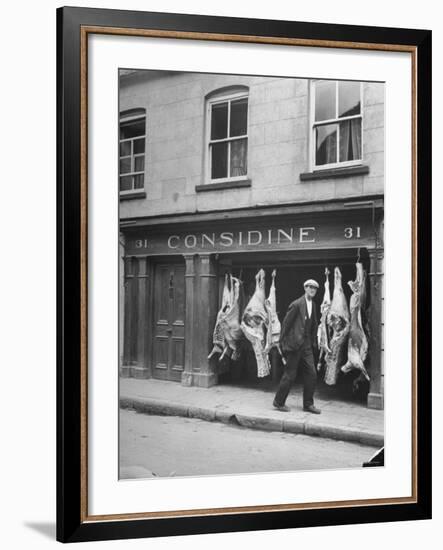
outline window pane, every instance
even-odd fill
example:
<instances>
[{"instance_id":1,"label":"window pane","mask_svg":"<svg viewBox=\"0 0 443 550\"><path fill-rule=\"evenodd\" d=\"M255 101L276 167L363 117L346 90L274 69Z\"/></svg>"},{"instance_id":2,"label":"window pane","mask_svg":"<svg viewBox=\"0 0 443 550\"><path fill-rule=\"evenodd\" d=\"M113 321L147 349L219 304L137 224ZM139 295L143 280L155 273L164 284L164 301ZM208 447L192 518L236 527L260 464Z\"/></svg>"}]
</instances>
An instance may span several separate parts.
<instances>
[{"instance_id":1,"label":"window pane","mask_svg":"<svg viewBox=\"0 0 443 550\"><path fill-rule=\"evenodd\" d=\"M227 136L228 105L228 103L218 104L212 105L211 118L211 140L226 138Z\"/></svg>"},{"instance_id":2,"label":"window pane","mask_svg":"<svg viewBox=\"0 0 443 550\"><path fill-rule=\"evenodd\" d=\"M361 159L361 118L340 122L340 141L339 148L340 162Z\"/></svg>"},{"instance_id":3,"label":"window pane","mask_svg":"<svg viewBox=\"0 0 443 550\"><path fill-rule=\"evenodd\" d=\"M237 140L231 141L230 149L231 153L230 166L230 176L232 177L245 176L247 173L247 139Z\"/></svg>"},{"instance_id":4,"label":"window pane","mask_svg":"<svg viewBox=\"0 0 443 550\"><path fill-rule=\"evenodd\" d=\"M227 177L227 160L228 142L222 142L211 145L211 178L214 179L223 178Z\"/></svg>"},{"instance_id":5,"label":"window pane","mask_svg":"<svg viewBox=\"0 0 443 550\"><path fill-rule=\"evenodd\" d=\"M132 176L123 176L125 177L120 177L120 191L124 191L131 190L132 188Z\"/></svg>"},{"instance_id":6,"label":"window pane","mask_svg":"<svg viewBox=\"0 0 443 550\"><path fill-rule=\"evenodd\" d=\"M248 98L237 100L231 102L230 127L230 136L238 136L247 134L247 120Z\"/></svg>"},{"instance_id":7,"label":"window pane","mask_svg":"<svg viewBox=\"0 0 443 550\"><path fill-rule=\"evenodd\" d=\"M316 165L323 165L337 162L337 124L328 124L330 125L321 126L316 128Z\"/></svg>"},{"instance_id":8,"label":"window pane","mask_svg":"<svg viewBox=\"0 0 443 550\"><path fill-rule=\"evenodd\" d=\"M134 146L133 144L134 150L134 154L144 153L145 151L145 139L143 138L141 139L134 140Z\"/></svg>"},{"instance_id":9,"label":"window pane","mask_svg":"<svg viewBox=\"0 0 443 550\"><path fill-rule=\"evenodd\" d=\"M131 172L131 157L126 158L120 159L120 174L123 174Z\"/></svg>"},{"instance_id":10,"label":"window pane","mask_svg":"<svg viewBox=\"0 0 443 550\"><path fill-rule=\"evenodd\" d=\"M129 141L125 141L127 142L121 142L120 145L120 155L121 157L126 156L130 156L131 154L131 142Z\"/></svg>"},{"instance_id":11,"label":"window pane","mask_svg":"<svg viewBox=\"0 0 443 550\"><path fill-rule=\"evenodd\" d=\"M360 82L339 82L339 117L355 115L360 113Z\"/></svg>"},{"instance_id":12,"label":"window pane","mask_svg":"<svg viewBox=\"0 0 443 550\"><path fill-rule=\"evenodd\" d=\"M321 81L316 83L315 88L315 120L318 121L327 120L336 118L336 81Z\"/></svg>"},{"instance_id":13,"label":"window pane","mask_svg":"<svg viewBox=\"0 0 443 550\"><path fill-rule=\"evenodd\" d=\"M137 172L144 171L144 155L140 156L135 157L135 164L134 171Z\"/></svg>"},{"instance_id":14,"label":"window pane","mask_svg":"<svg viewBox=\"0 0 443 550\"><path fill-rule=\"evenodd\" d=\"M141 175L135 175L134 178L134 189L139 189L143 188L144 183L143 185L144 178L143 174L139 174Z\"/></svg>"},{"instance_id":15,"label":"window pane","mask_svg":"<svg viewBox=\"0 0 443 550\"><path fill-rule=\"evenodd\" d=\"M120 139L132 138L133 137L140 136L145 134L145 118L132 121L124 122L120 122Z\"/></svg>"}]
</instances>

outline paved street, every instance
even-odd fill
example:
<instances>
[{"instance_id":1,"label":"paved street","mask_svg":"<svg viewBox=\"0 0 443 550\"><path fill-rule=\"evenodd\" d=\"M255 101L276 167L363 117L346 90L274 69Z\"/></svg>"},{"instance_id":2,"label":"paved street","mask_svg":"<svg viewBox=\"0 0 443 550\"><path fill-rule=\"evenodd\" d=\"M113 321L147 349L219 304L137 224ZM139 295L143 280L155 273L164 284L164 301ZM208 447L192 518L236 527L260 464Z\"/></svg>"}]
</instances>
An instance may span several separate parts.
<instances>
[{"instance_id":1,"label":"paved street","mask_svg":"<svg viewBox=\"0 0 443 550\"><path fill-rule=\"evenodd\" d=\"M291 409L289 416L276 410L271 406L275 391L231 385L216 385L209 388L189 386L153 379L120 378L120 407L153 415L178 416L225 422L234 416L243 427L254 427L261 426L268 430L318 436L382 447L384 443L384 411L371 409L360 403L341 400L333 392L327 393L318 391L315 398L315 403L322 411L322 415L313 415L302 411L302 389L299 384L292 388L286 403Z\"/></svg>"},{"instance_id":2,"label":"paved street","mask_svg":"<svg viewBox=\"0 0 443 550\"><path fill-rule=\"evenodd\" d=\"M120 410L120 478L138 478L149 477L153 474L160 476L187 476L301 470L349 468L358 467L375 452L376 448L359 444L309 436L275 432L266 432L191 418L156 416L141 414L128 410Z\"/></svg>"}]
</instances>

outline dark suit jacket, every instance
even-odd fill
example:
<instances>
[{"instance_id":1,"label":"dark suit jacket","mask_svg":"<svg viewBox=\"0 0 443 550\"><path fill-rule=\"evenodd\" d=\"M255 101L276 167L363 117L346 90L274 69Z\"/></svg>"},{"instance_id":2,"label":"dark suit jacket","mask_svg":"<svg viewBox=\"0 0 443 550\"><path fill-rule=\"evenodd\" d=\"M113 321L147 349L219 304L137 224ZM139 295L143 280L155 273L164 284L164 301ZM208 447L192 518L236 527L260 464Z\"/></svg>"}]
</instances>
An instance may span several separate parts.
<instances>
[{"instance_id":1,"label":"dark suit jacket","mask_svg":"<svg viewBox=\"0 0 443 550\"><path fill-rule=\"evenodd\" d=\"M282 324L280 338L280 345L283 353L294 352L301 348L304 342L305 326L308 315L306 300L304 295L290 304L287 312ZM317 347L317 334L318 324L315 304L313 301L312 311L311 336L311 341L315 351Z\"/></svg>"}]
</instances>

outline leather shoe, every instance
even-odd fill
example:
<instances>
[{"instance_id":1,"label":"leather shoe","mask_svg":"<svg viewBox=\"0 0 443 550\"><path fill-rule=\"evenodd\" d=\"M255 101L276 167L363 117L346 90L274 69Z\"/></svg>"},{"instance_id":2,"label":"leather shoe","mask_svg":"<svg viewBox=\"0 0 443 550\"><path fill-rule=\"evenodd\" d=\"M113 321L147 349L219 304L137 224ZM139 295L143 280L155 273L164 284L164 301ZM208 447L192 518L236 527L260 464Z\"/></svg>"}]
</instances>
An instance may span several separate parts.
<instances>
[{"instance_id":1,"label":"leather shoe","mask_svg":"<svg viewBox=\"0 0 443 550\"><path fill-rule=\"evenodd\" d=\"M274 402L273 403L273 407L278 410L282 412L289 412L290 410L290 408L288 406L284 405L279 405Z\"/></svg>"},{"instance_id":2,"label":"leather shoe","mask_svg":"<svg viewBox=\"0 0 443 550\"><path fill-rule=\"evenodd\" d=\"M307 412L309 412L315 414L321 414L321 410L314 406L315 405L311 405L307 407L303 407L303 410Z\"/></svg>"}]
</instances>

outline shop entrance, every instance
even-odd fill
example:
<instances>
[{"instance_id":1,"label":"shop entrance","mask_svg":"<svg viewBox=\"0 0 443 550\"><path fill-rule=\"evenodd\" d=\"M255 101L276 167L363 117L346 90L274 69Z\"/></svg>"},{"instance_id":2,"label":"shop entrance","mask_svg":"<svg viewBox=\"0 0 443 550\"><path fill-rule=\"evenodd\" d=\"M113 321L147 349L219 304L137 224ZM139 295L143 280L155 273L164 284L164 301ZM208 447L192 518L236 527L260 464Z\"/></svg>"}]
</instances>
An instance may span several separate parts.
<instances>
[{"instance_id":1,"label":"shop entrance","mask_svg":"<svg viewBox=\"0 0 443 550\"><path fill-rule=\"evenodd\" d=\"M255 276L259 269L264 268L266 275L266 295L268 295L271 282L271 272L276 268L276 290L277 312L280 322L282 322L291 302L304 294L303 282L309 279L315 279L320 286L314 301L318 320L320 320L320 305L324 296L325 267L330 270L329 276L331 299L334 286L334 268L338 266L342 274L342 285L348 304L352 293L347 282L356 278L355 264L359 255L358 249L329 251L315 257L301 252L288 253L284 258L279 254L256 255L252 254L245 260L245 254L241 261L233 257L231 266L232 274L242 280L244 293L243 304L247 304L255 289ZM271 358L272 371L268 377L258 379L255 356L250 343L245 340L242 344L242 356L236 363L228 360L221 367L220 382L233 383L258 387L271 390L277 386L284 369L278 350L271 350ZM360 387L357 394L351 385L359 373L354 371L348 374L340 374L336 386L327 386L323 381L323 372L320 370L318 378L318 390L332 396L364 401L369 388L367 383ZM360 259L367 271L369 266L369 257L366 249L360 251ZM220 275L224 278L224 271Z\"/></svg>"},{"instance_id":2,"label":"shop entrance","mask_svg":"<svg viewBox=\"0 0 443 550\"><path fill-rule=\"evenodd\" d=\"M155 266L154 277L153 310L154 314L153 333L153 345L152 376L158 379L174 381L180 381L184 366L184 341L185 319L185 266L180 263L160 263Z\"/></svg>"}]
</instances>

